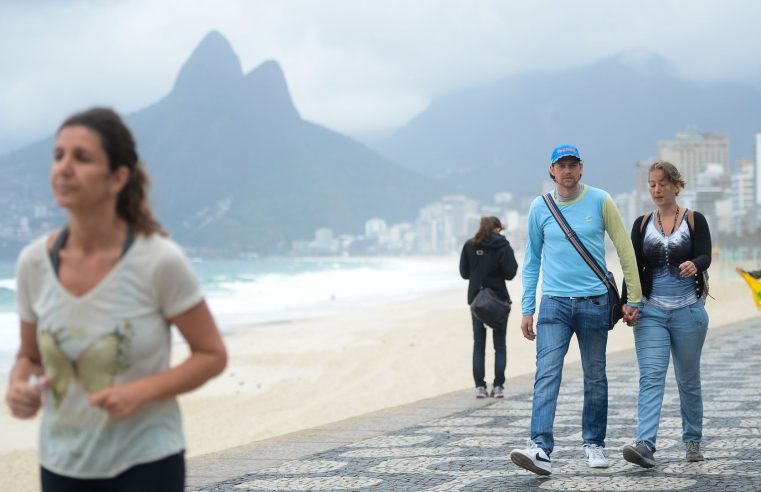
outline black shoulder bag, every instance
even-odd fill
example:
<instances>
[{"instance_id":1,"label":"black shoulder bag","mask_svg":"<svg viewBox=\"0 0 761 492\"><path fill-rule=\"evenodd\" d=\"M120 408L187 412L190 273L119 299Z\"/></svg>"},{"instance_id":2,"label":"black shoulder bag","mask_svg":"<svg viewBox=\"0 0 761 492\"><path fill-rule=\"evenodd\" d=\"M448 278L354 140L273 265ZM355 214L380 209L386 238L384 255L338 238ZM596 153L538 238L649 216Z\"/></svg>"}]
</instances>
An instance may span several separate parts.
<instances>
[{"instance_id":1,"label":"black shoulder bag","mask_svg":"<svg viewBox=\"0 0 761 492\"><path fill-rule=\"evenodd\" d=\"M552 198L550 193L546 193L543 198L550 211L570 242L585 261L607 288L609 319L608 330L612 329L615 325L623 316L623 308L620 297L613 274L609 270L606 275L602 269L591 254L580 241L573 230L570 226Z\"/></svg>"},{"instance_id":2,"label":"black shoulder bag","mask_svg":"<svg viewBox=\"0 0 761 492\"><path fill-rule=\"evenodd\" d=\"M480 289L474 298L470 306L472 315L489 327L495 329L506 329L508 316L511 308L510 303L506 300L501 299L499 295L492 289L483 285L484 273L483 265L484 263L484 258L480 259L481 283ZM484 254L478 255L479 249L476 249L476 255L484 257L486 253L486 249L480 249Z\"/></svg>"}]
</instances>

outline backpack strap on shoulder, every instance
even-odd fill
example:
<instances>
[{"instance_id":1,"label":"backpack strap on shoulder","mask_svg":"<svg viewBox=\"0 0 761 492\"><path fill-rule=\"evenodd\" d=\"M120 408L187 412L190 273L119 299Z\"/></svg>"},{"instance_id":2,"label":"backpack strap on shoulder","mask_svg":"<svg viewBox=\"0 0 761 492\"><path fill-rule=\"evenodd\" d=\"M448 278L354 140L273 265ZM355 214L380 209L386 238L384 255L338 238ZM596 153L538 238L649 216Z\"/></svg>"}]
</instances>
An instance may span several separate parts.
<instances>
[{"instance_id":1,"label":"backpack strap on shoulder","mask_svg":"<svg viewBox=\"0 0 761 492\"><path fill-rule=\"evenodd\" d=\"M642 216L642 220L640 226L640 235L643 232L652 214L652 212L651 212Z\"/></svg>"}]
</instances>

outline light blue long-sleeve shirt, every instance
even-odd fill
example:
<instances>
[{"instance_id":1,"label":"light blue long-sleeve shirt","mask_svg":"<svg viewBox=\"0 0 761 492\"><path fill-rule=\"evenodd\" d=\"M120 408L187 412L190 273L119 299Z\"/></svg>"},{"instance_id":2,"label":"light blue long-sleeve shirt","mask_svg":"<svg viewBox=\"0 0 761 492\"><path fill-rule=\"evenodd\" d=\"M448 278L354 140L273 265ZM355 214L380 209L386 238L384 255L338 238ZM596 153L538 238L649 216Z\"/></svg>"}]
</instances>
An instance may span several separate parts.
<instances>
[{"instance_id":1,"label":"light blue long-sleeve shirt","mask_svg":"<svg viewBox=\"0 0 761 492\"><path fill-rule=\"evenodd\" d=\"M533 315L536 307L536 290L540 268L542 272L542 294L562 297L602 295L607 292L606 287L571 244L558 224L540 195L531 203L528 220L528 233L523 268L522 315ZM634 250L620 214L610 195L603 190L584 185L582 191L577 198L569 201L559 201L553 192L553 197L570 226L601 267L606 272L604 238L606 230L617 251L627 285L629 305L638 306L641 300L641 290Z\"/></svg>"}]
</instances>

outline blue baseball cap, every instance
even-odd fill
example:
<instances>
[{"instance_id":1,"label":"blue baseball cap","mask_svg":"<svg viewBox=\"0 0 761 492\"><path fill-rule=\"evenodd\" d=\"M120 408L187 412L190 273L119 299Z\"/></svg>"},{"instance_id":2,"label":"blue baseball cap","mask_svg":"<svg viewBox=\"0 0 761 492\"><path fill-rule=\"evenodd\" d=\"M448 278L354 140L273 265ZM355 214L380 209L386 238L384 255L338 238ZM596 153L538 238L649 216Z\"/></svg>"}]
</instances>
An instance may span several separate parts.
<instances>
[{"instance_id":1,"label":"blue baseball cap","mask_svg":"<svg viewBox=\"0 0 761 492\"><path fill-rule=\"evenodd\" d=\"M566 157L574 157L581 160L580 154L578 150L575 146L569 144L565 144L557 147L553 150L551 160L551 164L555 164L559 159Z\"/></svg>"}]
</instances>

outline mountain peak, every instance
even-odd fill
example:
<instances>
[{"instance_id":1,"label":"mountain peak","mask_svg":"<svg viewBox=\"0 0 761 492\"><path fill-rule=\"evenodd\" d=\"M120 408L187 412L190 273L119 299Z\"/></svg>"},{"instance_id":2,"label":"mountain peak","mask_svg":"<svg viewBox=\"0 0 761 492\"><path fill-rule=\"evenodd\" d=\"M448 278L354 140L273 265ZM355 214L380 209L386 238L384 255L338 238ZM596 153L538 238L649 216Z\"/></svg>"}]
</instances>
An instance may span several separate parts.
<instances>
[{"instance_id":1,"label":"mountain peak","mask_svg":"<svg viewBox=\"0 0 761 492\"><path fill-rule=\"evenodd\" d=\"M642 73L649 72L653 74L659 73L664 74L669 74L673 73L674 69L673 63L662 56L654 52L644 48L632 48L613 55L601 61L601 64L615 65Z\"/></svg>"},{"instance_id":2,"label":"mountain peak","mask_svg":"<svg viewBox=\"0 0 761 492\"><path fill-rule=\"evenodd\" d=\"M245 100L256 107L258 111L263 111L273 115L278 115L286 119L299 118L298 112L295 107L291 98L285 76L279 63L273 60L267 60L246 75L244 81Z\"/></svg>"},{"instance_id":3,"label":"mountain peak","mask_svg":"<svg viewBox=\"0 0 761 492\"><path fill-rule=\"evenodd\" d=\"M183 94L191 94L195 96L209 95L219 91L229 84L239 80L242 76L242 71L239 59L227 39L217 31L210 31L202 40L182 67L176 80L173 92Z\"/></svg>"},{"instance_id":4,"label":"mountain peak","mask_svg":"<svg viewBox=\"0 0 761 492\"><path fill-rule=\"evenodd\" d=\"M273 77L278 77L285 80L284 74L282 69L280 65L277 61L270 59L271 60L266 60L253 70L253 72L257 72L261 74L267 74Z\"/></svg>"}]
</instances>

